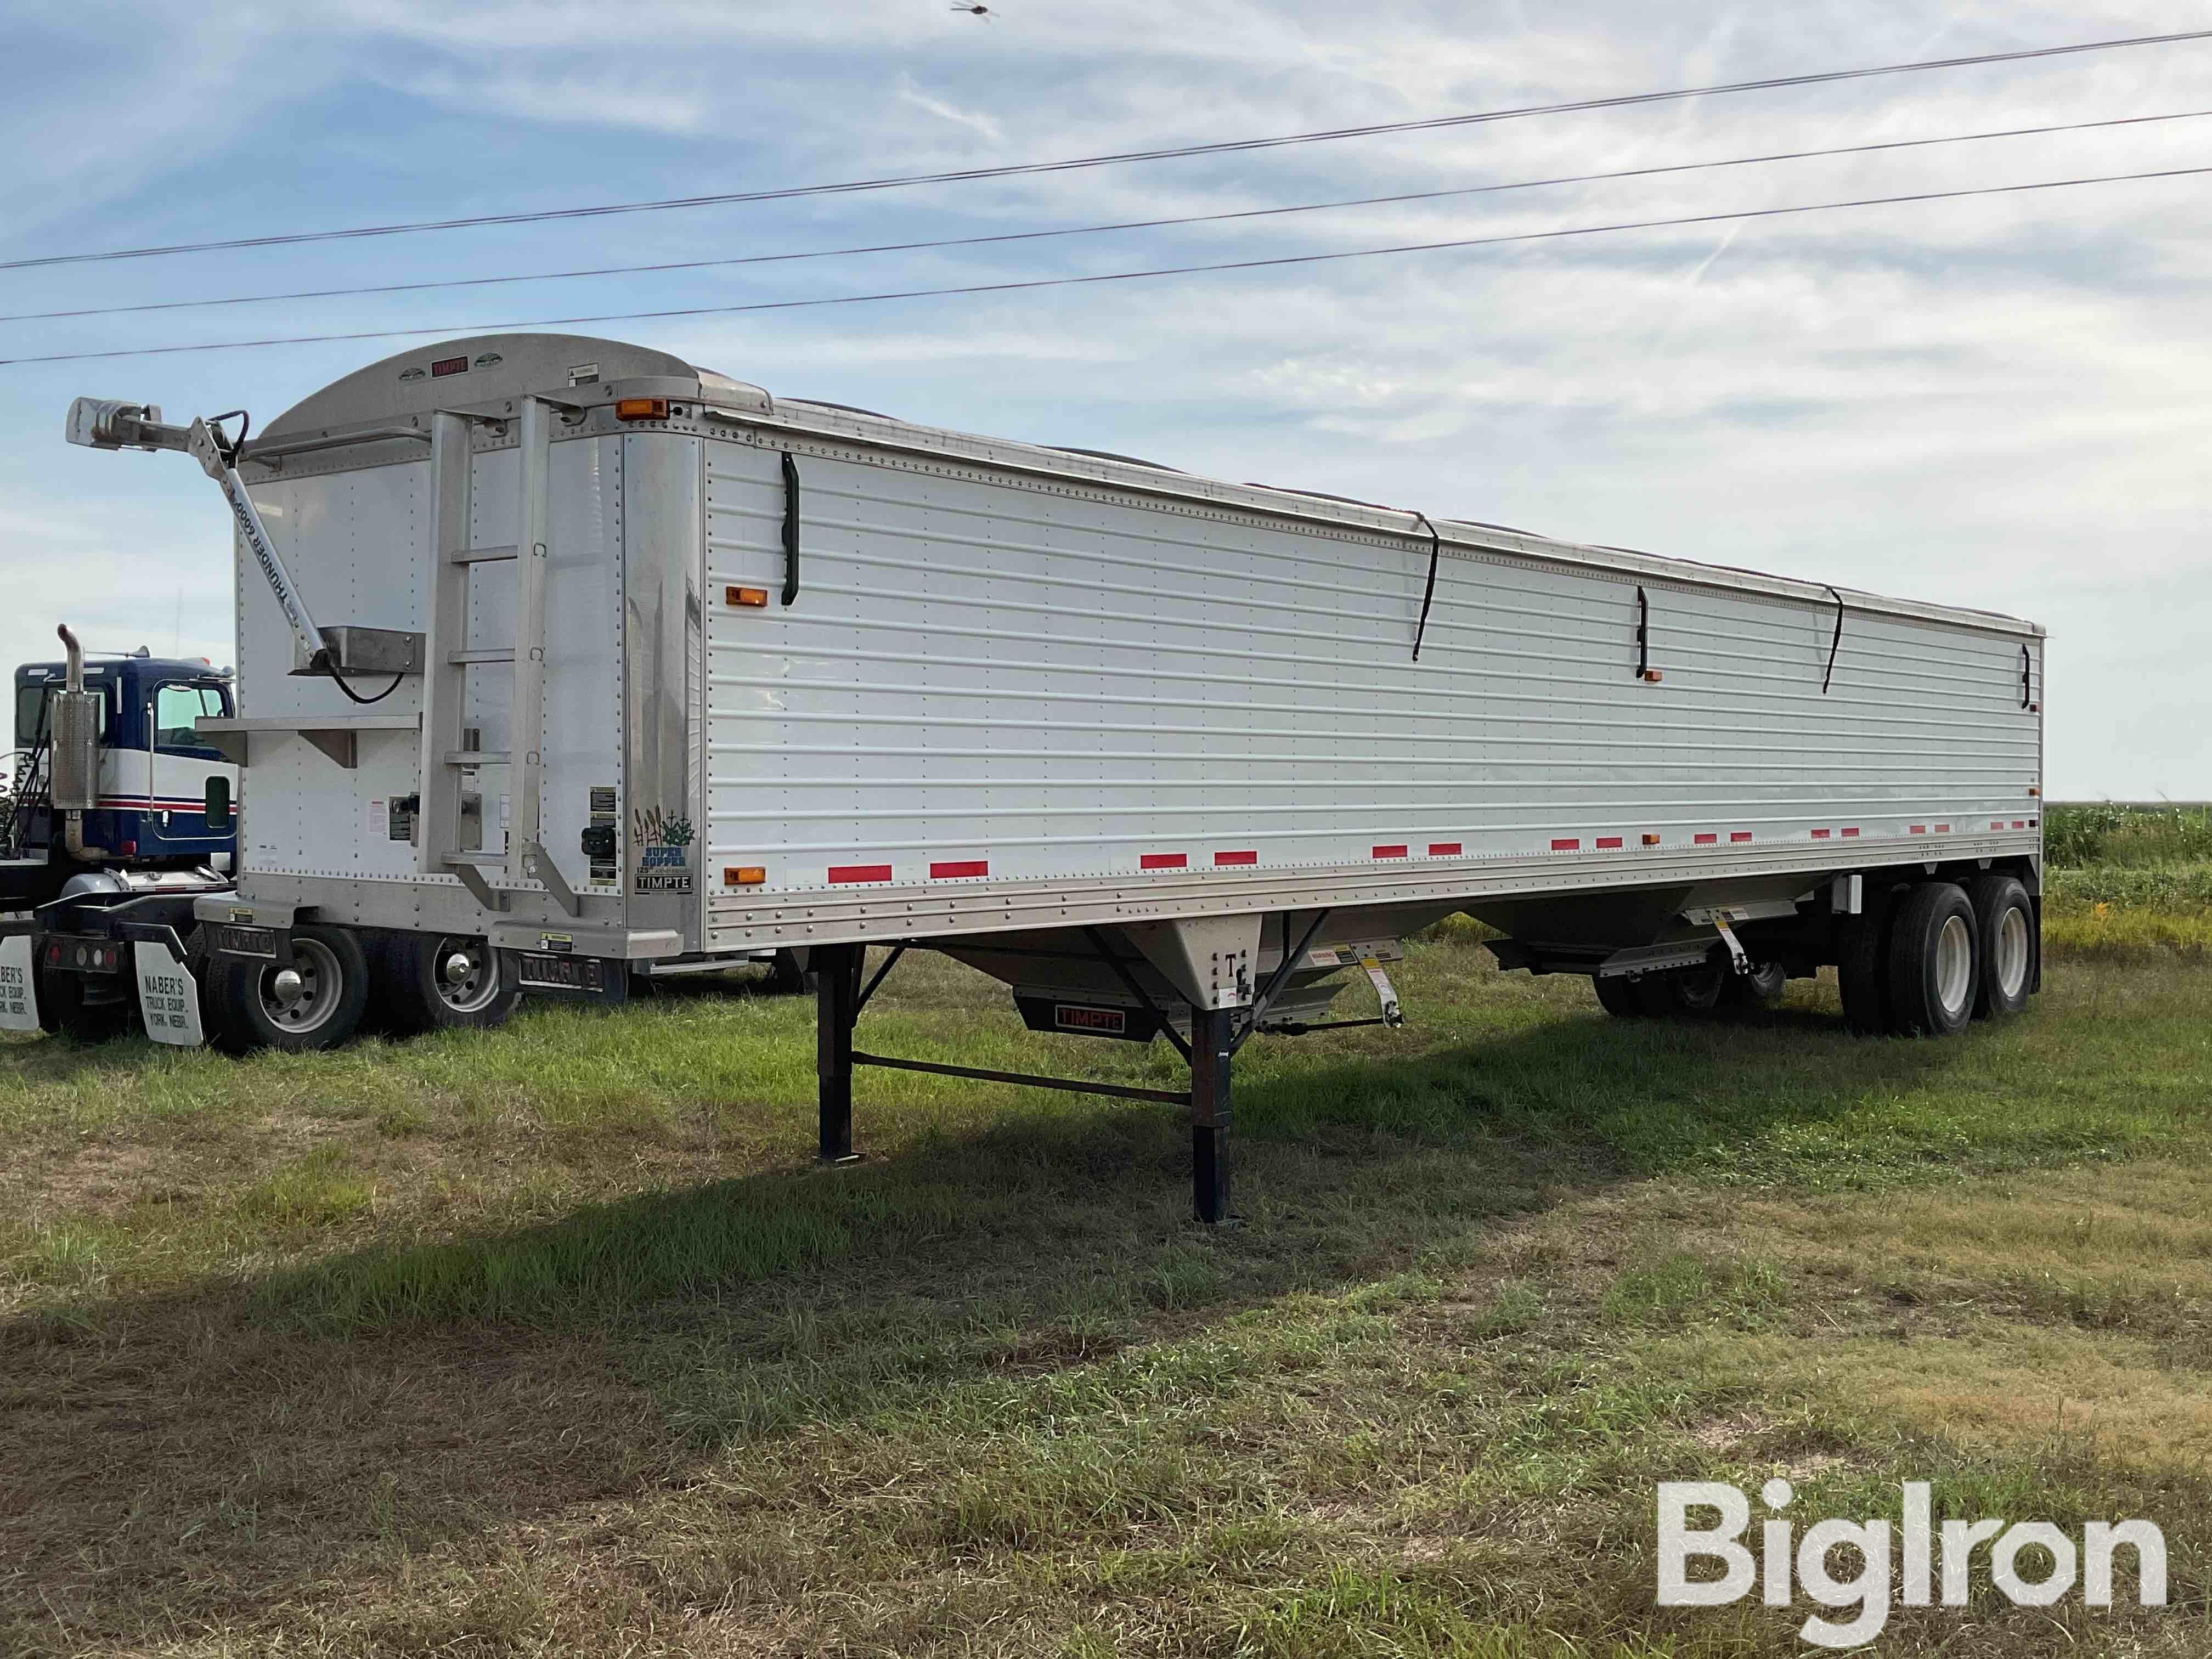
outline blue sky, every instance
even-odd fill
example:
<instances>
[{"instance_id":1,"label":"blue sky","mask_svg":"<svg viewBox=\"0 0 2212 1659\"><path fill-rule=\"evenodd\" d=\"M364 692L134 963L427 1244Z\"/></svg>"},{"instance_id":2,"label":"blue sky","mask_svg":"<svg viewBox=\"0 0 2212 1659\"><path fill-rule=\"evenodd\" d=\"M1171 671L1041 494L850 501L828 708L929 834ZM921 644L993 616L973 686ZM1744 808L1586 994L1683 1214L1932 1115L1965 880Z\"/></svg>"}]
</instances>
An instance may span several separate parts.
<instances>
[{"instance_id":1,"label":"blue sky","mask_svg":"<svg viewBox=\"0 0 2212 1659\"><path fill-rule=\"evenodd\" d=\"M1286 482L1569 536L2031 616L2051 627L2051 784L2057 795L2212 797L2206 495L2208 179L2181 179L1192 279L604 327L788 394L836 399L970 430L1126 451L1227 477ZM1004 0L985 22L937 0L585 4L45 5L9 7L12 98L0 121L17 165L0 179L0 258L993 165L2199 27L2203 11L2172 4L1879 3L1254 4L1237 0ZM2212 42L989 183L285 248L0 272L0 313L485 276L1067 226L2212 106ZM1088 272L2212 163L2209 119L994 248L0 325L0 356L362 329L441 326ZM230 657L228 528L219 496L181 458L99 455L62 444L62 414L78 392L159 402L173 416L249 406L260 419L405 342L370 341L0 369L0 657L43 659L64 618L97 645Z\"/></svg>"}]
</instances>

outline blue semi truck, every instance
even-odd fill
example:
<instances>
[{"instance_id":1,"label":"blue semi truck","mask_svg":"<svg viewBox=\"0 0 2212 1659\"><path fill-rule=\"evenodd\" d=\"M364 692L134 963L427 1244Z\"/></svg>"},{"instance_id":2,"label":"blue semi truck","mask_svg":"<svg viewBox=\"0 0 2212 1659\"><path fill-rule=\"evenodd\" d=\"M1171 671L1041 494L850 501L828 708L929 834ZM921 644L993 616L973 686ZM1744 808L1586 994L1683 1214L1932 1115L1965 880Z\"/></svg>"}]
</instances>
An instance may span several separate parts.
<instances>
[{"instance_id":1,"label":"blue semi truck","mask_svg":"<svg viewBox=\"0 0 2212 1659\"><path fill-rule=\"evenodd\" d=\"M198 998L172 981L190 977L192 900L232 885L236 844L238 768L198 729L200 720L233 715L231 676L203 659L85 653L64 626L64 660L20 666L14 676L14 748L8 769L11 786L0 816L0 910L12 914L0 923L0 1030L40 1030L97 1037L120 1029L140 1007L151 1035L167 1035L168 1015L177 1017L176 1036L200 1036Z\"/></svg>"}]
</instances>

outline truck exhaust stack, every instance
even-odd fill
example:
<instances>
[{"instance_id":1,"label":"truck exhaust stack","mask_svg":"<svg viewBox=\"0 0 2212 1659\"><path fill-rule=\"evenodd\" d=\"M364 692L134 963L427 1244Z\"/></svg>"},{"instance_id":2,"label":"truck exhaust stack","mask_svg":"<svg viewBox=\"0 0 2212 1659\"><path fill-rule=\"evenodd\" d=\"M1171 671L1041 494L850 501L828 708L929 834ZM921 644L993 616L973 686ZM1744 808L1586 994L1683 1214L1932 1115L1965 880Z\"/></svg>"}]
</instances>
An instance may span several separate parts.
<instances>
[{"instance_id":1,"label":"truck exhaust stack","mask_svg":"<svg viewBox=\"0 0 2212 1659\"><path fill-rule=\"evenodd\" d=\"M70 859L82 862L104 862L109 855L105 849L86 846L83 835L83 813L99 805L99 695L86 691L82 647L70 629L64 624L56 630L66 650L65 688L52 700L51 809L64 816L64 845Z\"/></svg>"}]
</instances>

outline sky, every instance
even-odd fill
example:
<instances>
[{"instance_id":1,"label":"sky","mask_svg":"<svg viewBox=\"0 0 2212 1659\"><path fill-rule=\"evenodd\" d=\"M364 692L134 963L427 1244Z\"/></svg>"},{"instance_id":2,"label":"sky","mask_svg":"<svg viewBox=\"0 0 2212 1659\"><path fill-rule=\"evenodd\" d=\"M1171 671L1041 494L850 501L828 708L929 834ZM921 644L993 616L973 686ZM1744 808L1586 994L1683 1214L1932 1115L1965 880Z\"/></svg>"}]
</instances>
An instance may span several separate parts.
<instances>
[{"instance_id":1,"label":"sky","mask_svg":"<svg viewBox=\"0 0 2212 1659\"><path fill-rule=\"evenodd\" d=\"M577 328L661 348L780 393L850 403L938 426L1143 455L1210 476L1294 484L1540 532L2028 617L2050 628L2048 787L2054 798L2212 799L2212 552L2204 533L2212 393L2212 173L1141 282ZM994 0L985 18L938 0L660 0L82 6L11 0L0 260L1045 161L2188 29L2207 23L2200 8L2080 0L1802 0L1784 8L1715 2ZM380 329L446 328L1126 270L2212 164L2212 118L981 247L561 280L543 272L970 236L1498 184L1837 146L2212 109L2212 40L992 181L221 252L0 270L0 358ZM259 420L417 337L0 368L0 659L48 660L61 620L95 647L232 659L229 531L222 498L187 459L69 448L62 420L76 394L158 403L171 419L246 407ZM22 313L520 275L534 281L62 319Z\"/></svg>"}]
</instances>

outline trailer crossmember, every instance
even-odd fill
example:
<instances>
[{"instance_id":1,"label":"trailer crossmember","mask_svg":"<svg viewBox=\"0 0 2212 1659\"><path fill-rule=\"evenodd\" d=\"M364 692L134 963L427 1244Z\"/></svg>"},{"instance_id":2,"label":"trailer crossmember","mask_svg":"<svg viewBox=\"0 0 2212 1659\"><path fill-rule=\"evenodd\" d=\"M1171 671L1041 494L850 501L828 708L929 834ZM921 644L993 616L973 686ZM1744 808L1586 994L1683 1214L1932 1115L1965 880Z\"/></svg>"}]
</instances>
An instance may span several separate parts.
<instances>
[{"instance_id":1,"label":"trailer crossmember","mask_svg":"<svg viewBox=\"0 0 2212 1659\"><path fill-rule=\"evenodd\" d=\"M1146 1100L1187 1106L1193 1101L1190 1091L1171 1091L1054 1078L1040 1075L957 1066L878 1055L854 1049L851 1055L852 1064L908 1071L1108 1097Z\"/></svg>"}]
</instances>

